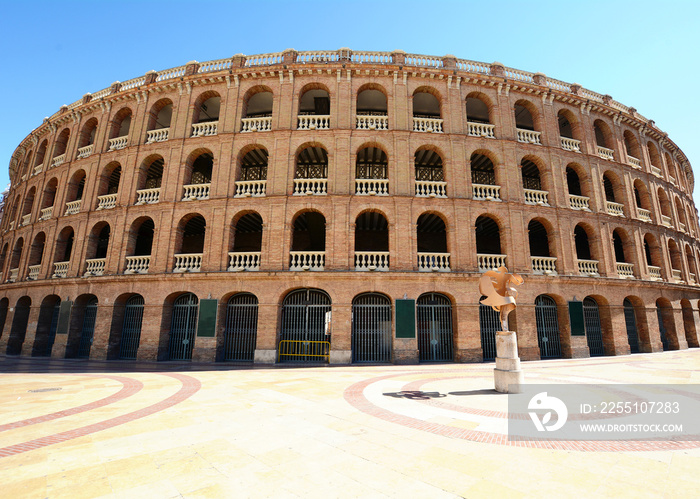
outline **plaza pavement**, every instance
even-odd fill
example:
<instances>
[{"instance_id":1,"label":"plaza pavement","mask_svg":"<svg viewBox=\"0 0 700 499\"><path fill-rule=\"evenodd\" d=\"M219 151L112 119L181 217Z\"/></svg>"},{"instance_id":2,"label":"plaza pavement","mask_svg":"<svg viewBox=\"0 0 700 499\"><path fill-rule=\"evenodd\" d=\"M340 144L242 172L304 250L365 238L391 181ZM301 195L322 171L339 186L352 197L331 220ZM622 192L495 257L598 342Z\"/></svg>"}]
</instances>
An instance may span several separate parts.
<instances>
[{"instance_id":1,"label":"plaza pavement","mask_svg":"<svg viewBox=\"0 0 700 499\"><path fill-rule=\"evenodd\" d=\"M586 449L565 446L517 446L503 438L502 431L508 396L493 392L493 364L450 364L289 367L239 367L221 364L99 362L0 357L0 498L119 497L124 498L215 497L389 497L412 498L473 497L700 497L700 441L681 446L665 443L637 448L592 442ZM526 381L541 383L700 383L700 348L683 351L601 358L523 362Z\"/></svg>"}]
</instances>

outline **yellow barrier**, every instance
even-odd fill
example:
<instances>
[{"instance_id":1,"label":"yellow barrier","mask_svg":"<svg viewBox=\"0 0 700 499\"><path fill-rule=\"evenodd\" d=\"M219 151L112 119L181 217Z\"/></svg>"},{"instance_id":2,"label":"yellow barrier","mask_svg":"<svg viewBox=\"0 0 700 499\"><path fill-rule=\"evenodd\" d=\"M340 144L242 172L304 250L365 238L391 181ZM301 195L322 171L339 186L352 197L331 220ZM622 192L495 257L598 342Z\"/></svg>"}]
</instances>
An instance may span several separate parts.
<instances>
[{"instance_id":1,"label":"yellow barrier","mask_svg":"<svg viewBox=\"0 0 700 499\"><path fill-rule=\"evenodd\" d=\"M315 357L324 358L327 362L329 359L330 345L330 341L314 341L292 340L281 340L278 346L278 362L280 361L282 356L289 357Z\"/></svg>"}]
</instances>

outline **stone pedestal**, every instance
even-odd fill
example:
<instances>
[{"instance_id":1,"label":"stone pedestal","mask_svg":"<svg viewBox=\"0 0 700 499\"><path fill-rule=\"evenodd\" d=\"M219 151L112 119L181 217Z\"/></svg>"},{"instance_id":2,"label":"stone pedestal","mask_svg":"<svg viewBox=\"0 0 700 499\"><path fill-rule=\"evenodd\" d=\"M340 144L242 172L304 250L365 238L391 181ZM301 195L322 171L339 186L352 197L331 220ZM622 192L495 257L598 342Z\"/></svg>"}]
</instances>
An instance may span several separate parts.
<instances>
[{"instance_id":1,"label":"stone pedestal","mask_svg":"<svg viewBox=\"0 0 700 499\"><path fill-rule=\"evenodd\" d=\"M522 370L520 368L520 360L518 356L516 332L512 331L498 331L496 334L496 367L494 371L495 388L497 392L504 393L520 393L520 385L524 383L524 378ZM509 389L509 385L516 385L513 389Z\"/></svg>"}]
</instances>

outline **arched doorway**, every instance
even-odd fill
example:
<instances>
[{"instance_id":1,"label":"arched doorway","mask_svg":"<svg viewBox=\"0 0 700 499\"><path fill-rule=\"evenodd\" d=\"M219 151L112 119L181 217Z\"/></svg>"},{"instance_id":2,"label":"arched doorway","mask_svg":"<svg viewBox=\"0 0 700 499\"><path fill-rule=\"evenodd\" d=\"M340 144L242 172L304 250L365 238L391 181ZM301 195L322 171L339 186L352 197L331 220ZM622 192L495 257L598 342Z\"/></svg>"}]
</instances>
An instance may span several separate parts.
<instances>
[{"instance_id":1,"label":"arched doorway","mask_svg":"<svg viewBox=\"0 0 700 499\"><path fill-rule=\"evenodd\" d=\"M416 308L418 335L419 361L425 362L453 361L453 335L451 302L446 296L435 293L425 293L418 298Z\"/></svg>"},{"instance_id":2,"label":"arched doorway","mask_svg":"<svg viewBox=\"0 0 700 499\"><path fill-rule=\"evenodd\" d=\"M224 333L224 361L231 361L253 362L257 336L258 306L258 300L256 296L250 293L238 293L229 299L227 307L226 323Z\"/></svg>"},{"instance_id":3,"label":"arched doorway","mask_svg":"<svg viewBox=\"0 0 700 499\"><path fill-rule=\"evenodd\" d=\"M392 313L390 300L385 296L377 293L365 293L354 298L352 305L352 363L373 362L391 362L391 317Z\"/></svg>"},{"instance_id":4,"label":"arched doorway","mask_svg":"<svg viewBox=\"0 0 700 499\"><path fill-rule=\"evenodd\" d=\"M329 355L330 341L330 334L331 300L327 293L321 290L305 288L293 291L285 297L282 308L282 327L280 335L279 358L281 362L316 362L323 361Z\"/></svg>"},{"instance_id":5,"label":"arched doorway","mask_svg":"<svg viewBox=\"0 0 700 499\"><path fill-rule=\"evenodd\" d=\"M481 343L484 361L491 361L496 359L496 332L502 329L500 321L500 314L494 310L491 306L480 304L479 309L480 330L481 336ZM485 296L480 297L483 300Z\"/></svg>"},{"instance_id":6,"label":"arched doorway","mask_svg":"<svg viewBox=\"0 0 700 499\"><path fill-rule=\"evenodd\" d=\"M625 298L623 302L623 307L624 311L626 328L630 349L630 353L640 353L639 344L639 337L637 329L635 311L633 306L629 299Z\"/></svg>"},{"instance_id":7,"label":"arched doorway","mask_svg":"<svg viewBox=\"0 0 700 499\"><path fill-rule=\"evenodd\" d=\"M120 341L120 348L119 359L134 360L137 358L137 353L139 345L144 311L144 298L140 295L136 295L129 298L125 304L124 313L124 319Z\"/></svg>"},{"instance_id":8,"label":"arched doorway","mask_svg":"<svg viewBox=\"0 0 700 499\"><path fill-rule=\"evenodd\" d=\"M77 357L80 358L89 358L91 347L92 346L98 305L98 299L94 297L88 301L85 307Z\"/></svg>"},{"instance_id":9,"label":"arched doorway","mask_svg":"<svg viewBox=\"0 0 700 499\"><path fill-rule=\"evenodd\" d=\"M546 295L539 295L535 301L536 323L540 356L542 359L549 358L557 358L561 357L561 351L557 311L557 306L554 300L550 297Z\"/></svg>"},{"instance_id":10,"label":"arched doorway","mask_svg":"<svg viewBox=\"0 0 700 499\"><path fill-rule=\"evenodd\" d=\"M586 336L590 354L590 356L604 356L604 348L602 334L602 329L600 319L599 308L597 303L592 297L586 297L583 301L584 320Z\"/></svg>"},{"instance_id":11,"label":"arched doorway","mask_svg":"<svg viewBox=\"0 0 700 499\"><path fill-rule=\"evenodd\" d=\"M191 360L195 341L198 313L198 299L193 293L187 293L177 298L173 304L169 343L169 360Z\"/></svg>"}]
</instances>

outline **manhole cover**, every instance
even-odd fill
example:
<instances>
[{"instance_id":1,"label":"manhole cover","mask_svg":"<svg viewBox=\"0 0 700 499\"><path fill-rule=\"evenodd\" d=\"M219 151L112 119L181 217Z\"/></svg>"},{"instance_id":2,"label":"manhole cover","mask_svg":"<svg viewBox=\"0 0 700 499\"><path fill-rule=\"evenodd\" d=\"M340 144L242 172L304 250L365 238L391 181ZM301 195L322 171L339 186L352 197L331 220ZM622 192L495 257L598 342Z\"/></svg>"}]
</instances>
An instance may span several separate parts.
<instances>
[{"instance_id":1,"label":"manhole cover","mask_svg":"<svg viewBox=\"0 0 700 499\"><path fill-rule=\"evenodd\" d=\"M30 390L27 392L34 393L42 392L57 391L63 389L59 387L54 387L52 388L42 388L38 389Z\"/></svg>"}]
</instances>

